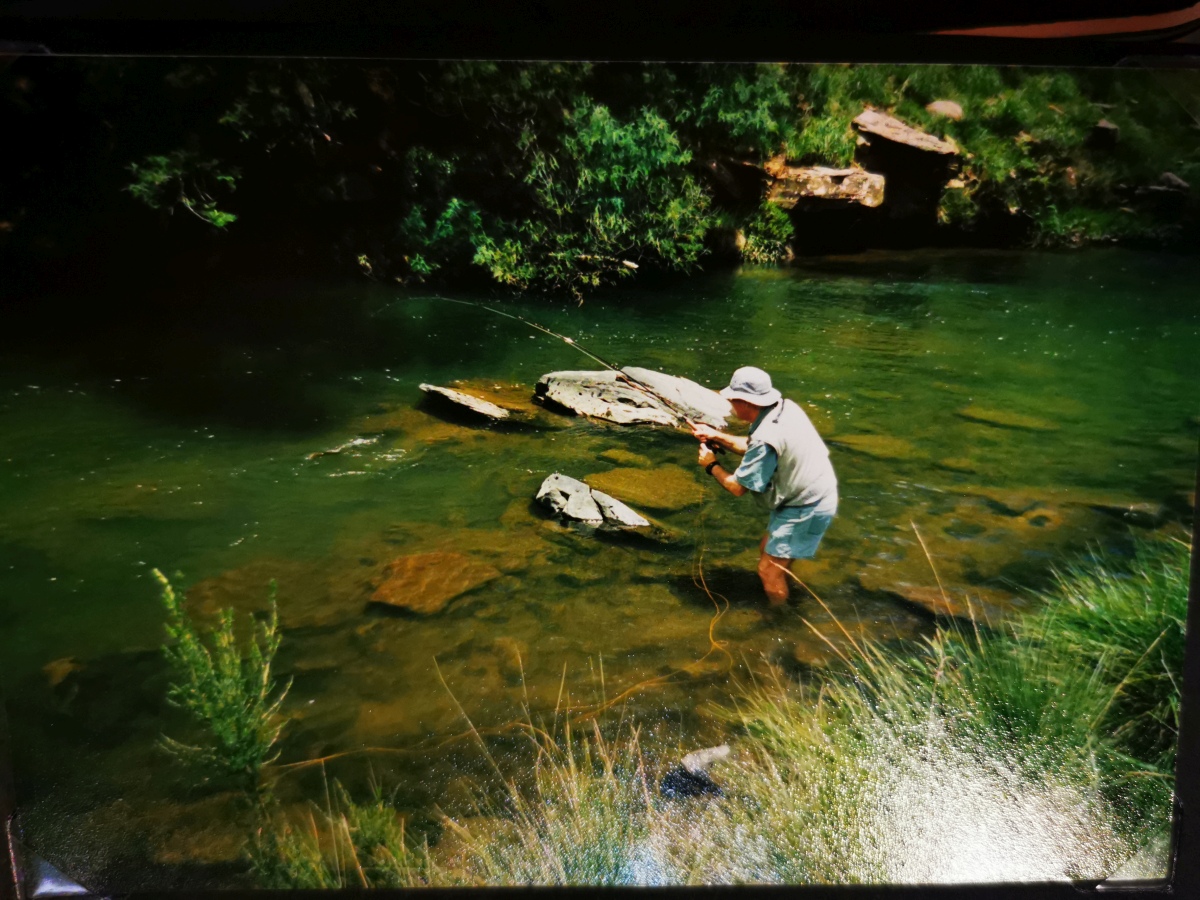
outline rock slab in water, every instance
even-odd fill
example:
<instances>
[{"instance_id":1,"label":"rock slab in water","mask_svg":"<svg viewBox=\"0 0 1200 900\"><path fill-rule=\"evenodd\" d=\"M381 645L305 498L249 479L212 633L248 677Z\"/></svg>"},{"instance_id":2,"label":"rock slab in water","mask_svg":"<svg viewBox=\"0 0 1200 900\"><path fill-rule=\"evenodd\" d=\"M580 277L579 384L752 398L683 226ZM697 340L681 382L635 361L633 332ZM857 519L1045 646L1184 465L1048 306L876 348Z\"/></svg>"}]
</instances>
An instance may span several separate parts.
<instances>
[{"instance_id":1,"label":"rock slab in water","mask_svg":"<svg viewBox=\"0 0 1200 900\"><path fill-rule=\"evenodd\" d=\"M433 552L397 557L385 567L382 581L370 598L372 602L423 615L430 615L441 611L453 599L502 575L497 569L462 554L447 552Z\"/></svg>"},{"instance_id":2,"label":"rock slab in water","mask_svg":"<svg viewBox=\"0 0 1200 900\"><path fill-rule=\"evenodd\" d=\"M621 528L649 527L650 522L620 501L604 493L593 489L583 482L555 472L544 480L536 495L536 500L561 517L591 525Z\"/></svg>"},{"instance_id":3,"label":"rock slab in water","mask_svg":"<svg viewBox=\"0 0 1200 900\"><path fill-rule=\"evenodd\" d=\"M509 417L509 412L496 404L453 389L423 383L418 386L422 391L440 396L460 406L495 420L502 420Z\"/></svg>"},{"instance_id":4,"label":"rock slab in water","mask_svg":"<svg viewBox=\"0 0 1200 900\"><path fill-rule=\"evenodd\" d=\"M590 371L556 371L542 376L534 389L537 395L583 415L623 424L683 425L683 416L721 428L732 414L732 406L716 392L687 379L637 367L626 367L620 371L631 381L610 370Z\"/></svg>"}]
</instances>

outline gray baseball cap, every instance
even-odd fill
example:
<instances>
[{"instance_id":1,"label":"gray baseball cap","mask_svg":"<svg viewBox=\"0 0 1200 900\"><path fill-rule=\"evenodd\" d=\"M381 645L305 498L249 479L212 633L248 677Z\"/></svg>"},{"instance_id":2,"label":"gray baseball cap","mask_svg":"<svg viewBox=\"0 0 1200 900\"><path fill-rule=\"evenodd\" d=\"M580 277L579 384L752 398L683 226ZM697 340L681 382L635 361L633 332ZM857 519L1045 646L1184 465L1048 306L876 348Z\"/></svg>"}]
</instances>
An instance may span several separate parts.
<instances>
[{"instance_id":1,"label":"gray baseball cap","mask_svg":"<svg viewBox=\"0 0 1200 900\"><path fill-rule=\"evenodd\" d=\"M728 400L739 399L758 406L770 406L781 399L781 393L772 387L770 376L764 371L756 367L746 366L738 369L734 372L729 386L719 392L721 396Z\"/></svg>"}]
</instances>

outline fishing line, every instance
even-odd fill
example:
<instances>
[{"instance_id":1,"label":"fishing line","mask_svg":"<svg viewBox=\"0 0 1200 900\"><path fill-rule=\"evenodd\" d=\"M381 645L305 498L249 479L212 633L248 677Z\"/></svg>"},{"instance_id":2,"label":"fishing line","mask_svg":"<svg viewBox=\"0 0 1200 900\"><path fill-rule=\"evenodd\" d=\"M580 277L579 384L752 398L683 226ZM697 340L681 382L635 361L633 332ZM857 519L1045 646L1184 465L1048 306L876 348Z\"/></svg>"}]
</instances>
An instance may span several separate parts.
<instances>
[{"instance_id":1,"label":"fishing line","mask_svg":"<svg viewBox=\"0 0 1200 900\"><path fill-rule=\"evenodd\" d=\"M432 300L463 305L485 310L500 316L520 322L534 329L564 342L618 375L619 379L657 400L668 408L670 412L682 419L690 429L695 424L690 416L676 403L663 395L655 389L631 375L622 368L607 361L583 347L573 338L555 331L517 314L506 312L479 302L462 300L434 295L427 295L408 299L416 300ZM718 456L724 454L724 448L718 445L701 442Z\"/></svg>"}]
</instances>

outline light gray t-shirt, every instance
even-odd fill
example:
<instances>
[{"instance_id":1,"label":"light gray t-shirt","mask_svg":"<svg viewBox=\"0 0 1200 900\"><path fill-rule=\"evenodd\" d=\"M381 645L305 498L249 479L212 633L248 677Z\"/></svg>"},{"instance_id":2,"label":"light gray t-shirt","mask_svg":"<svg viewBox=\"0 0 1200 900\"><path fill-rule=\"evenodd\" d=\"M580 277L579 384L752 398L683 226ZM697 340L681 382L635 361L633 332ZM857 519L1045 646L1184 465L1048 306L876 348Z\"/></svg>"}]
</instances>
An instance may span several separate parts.
<instances>
[{"instance_id":1,"label":"light gray t-shirt","mask_svg":"<svg viewBox=\"0 0 1200 900\"><path fill-rule=\"evenodd\" d=\"M745 487L760 494L773 511L788 507L816 507L816 511L832 513L836 511L838 499L836 478L826 446L804 411L791 400L783 400L763 410L752 425L746 454L733 476Z\"/></svg>"}]
</instances>

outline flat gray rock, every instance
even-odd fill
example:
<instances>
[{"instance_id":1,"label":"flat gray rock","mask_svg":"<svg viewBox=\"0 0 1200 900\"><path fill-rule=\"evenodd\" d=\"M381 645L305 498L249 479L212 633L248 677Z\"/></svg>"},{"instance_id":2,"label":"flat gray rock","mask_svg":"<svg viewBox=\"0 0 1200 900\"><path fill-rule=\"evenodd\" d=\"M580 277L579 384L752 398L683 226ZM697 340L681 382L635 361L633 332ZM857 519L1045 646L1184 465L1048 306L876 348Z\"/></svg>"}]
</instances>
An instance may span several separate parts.
<instances>
[{"instance_id":1,"label":"flat gray rock","mask_svg":"<svg viewBox=\"0 0 1200 900\"><path fill-rule=\"evenodd\" d=\"M561 517L575 521L598 526L603 525L618 528L633 528L650 526L650 522L626 505L606 494L594 490L583 482L555 472L544 480L536 495L536 500Z\"/></svg>"},{"instance_id":2,"label":"flat gray rock","mask_svg":"<svg viewBox=\"0 0 1200 900\"><path fill-rule=\"evenodd\" d=\"M637 367L627 367L621 371L630 381L611 370L587 371L561 371L544 374L535 387L537 395L569 409L578 414L621 424L649 424L675 426L684 424L684 416L717 427L723 427L733 411L731 405L716 392L687 379Z\"/></svg>"}]
</instances>

